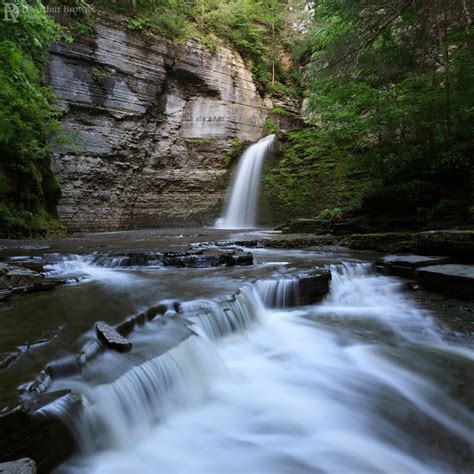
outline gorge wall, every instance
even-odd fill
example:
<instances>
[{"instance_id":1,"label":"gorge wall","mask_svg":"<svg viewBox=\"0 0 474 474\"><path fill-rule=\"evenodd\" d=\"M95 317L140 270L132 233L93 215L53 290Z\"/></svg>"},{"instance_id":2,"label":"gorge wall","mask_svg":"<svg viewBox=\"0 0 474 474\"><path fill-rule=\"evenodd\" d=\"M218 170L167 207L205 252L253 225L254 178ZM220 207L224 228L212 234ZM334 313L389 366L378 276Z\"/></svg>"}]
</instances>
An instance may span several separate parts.
<instances>
[{"instance_id":1,"label":"gorge wall","mask_svg":"<svg viewBox=\"0 0 474 474\"><path fill-rule=\"evenodd\" d=\"M97 19L94 35L77 37L72 44L60 43L52 45L47 80L52 86L66 112L63 120L65 129L74 145L63 146L54 152L53 167L59 179L63 196L58 207L59 217L69 230L107 230L164 226L199 225L212 222L222 204L227 184L231 158L240 146L261 138L266 112L250 73L237 53L224 47L218 47L211 53L196 40L178 46L151 33L128 31L125 19L113 16Z\"/></svg>"}]
</instances>

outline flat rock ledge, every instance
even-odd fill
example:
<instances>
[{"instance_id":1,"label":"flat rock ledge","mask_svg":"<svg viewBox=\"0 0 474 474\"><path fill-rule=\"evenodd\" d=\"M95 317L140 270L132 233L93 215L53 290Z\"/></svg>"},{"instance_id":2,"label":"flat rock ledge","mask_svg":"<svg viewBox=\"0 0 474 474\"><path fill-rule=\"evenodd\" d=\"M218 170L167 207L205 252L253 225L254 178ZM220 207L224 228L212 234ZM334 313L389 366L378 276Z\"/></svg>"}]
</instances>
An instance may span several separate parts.
<instances>
[{"instance_id":1,"label":"flat rock ledge","mask_svg":"<svg viewBox=\"0 0 474 474\"><path fill-rule=\"evenodd\" d=\"M118 352L129 352L132 348L132 343L126 338L119 334L117 330L108 324L102 321L98 321L95 326L97 335L100 341L104 344L109 348Z\"/></svg>"},{"instance_id":2,"label":"flat rock ledge","mask_svg":"<svg viewBox=\"0 0 474 474\"><path fill-rule=\"evenodd\" d=\"M377 267L379 271L406 278L415 279L424 288L428 290L448 295L470 300L474 300L474 264L449 263L450 259L447 257L433 257L417 255L390 255L380 259L377 263Z\"/></svg>"},{"instance_id":3,"label":"flat rock ledge","mask_svg":"<svg viewBox=\"0 0 474 474\"><path fill-rule=\"evenodd\" d=\"M426 266L444 264L449 262L449 257L438 257L418 255L388 255L377 261L377 267L380 269L386 269L391 274L407 278L415 278L417 270Z\"/></svg>"},{"instance_id":4,"label":"flat rock ledge","mask_svg":"<svg viewBox=\"0 0 474 474\"><path fill-rule=\"evenodd\" d=\"M196 250L187 250L180 252L161 252L151 251L147 252L139 251L131 251L123 253L114 252L98 253L92 259L93 264L107 268L126 267L157 266L184 268L200 268L226 266L249 265L253 265L253 257L252 253L238 250L227 251L223 250L198 249Z\"/></svg>"},{"instance_id":5,"label":"flat rock ledge","mask_svg":"<svg viewBox=\"0 0 474 474\"><path fill-rule=\"evenodd\" d=\"M8 462L4 463L0 463L0 474L36 474L37 470L35 461L29 458L22 458L15 461Z\"/></svg>"},{"instance_id":6,"label":"flat rock ledge","mask_svg":"<svg viewBox=\"0 0 474 474\"><path fill-rule=\"evenodd\" d=\"M306 228L303 233L293 233L273 234L257 240L242 240L230 242L225 242L225 245L235 245L245 247L291 248L326 247L343 247L355 250L368 250L386 253L411 253L421 255L437 255L455 257L458 261L474 263L474 230L437 230L417 232L388 232L357 234L346 234L342 235L320 231L321 233L310 233ZM217 242L216 246L224 243Z\"/></svg>"},{"instance_id":7,"label":"flat rock ledge","mask_svg":"<svg viewBox=\"0 0 474 474\"><path fill-rule=\"evenodd\" d=\"M423 287L430 290L453 296L474 300L474 265L470 264L445 264L443 265L433 265L422 268L417 271L418 280Z\"/></svg>"}]
</instances>

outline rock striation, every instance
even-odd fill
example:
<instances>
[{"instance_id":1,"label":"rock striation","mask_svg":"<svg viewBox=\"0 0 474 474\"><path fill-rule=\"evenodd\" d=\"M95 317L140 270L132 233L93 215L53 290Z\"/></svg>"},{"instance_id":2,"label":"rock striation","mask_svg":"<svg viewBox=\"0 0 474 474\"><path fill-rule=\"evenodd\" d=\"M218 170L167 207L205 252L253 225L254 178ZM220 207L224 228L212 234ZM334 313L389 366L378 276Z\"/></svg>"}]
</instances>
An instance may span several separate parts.
<instances>
[{"instance_id":1,"label":"rock striation","mask_svg":"<svg viewBox=\"0 0 474 474\"><path fill-rule=\"evenodd\" d=\"M126 19L110 15L97 18L94 35L76 37L72 44L56 43L51 46L47 78L58 96L65 111L64 126L75 146L60 146L54 153L53 166L62 188L62 197L58 209L61 220L71 231L92 231L182 225L201 225L212 220L219 212L223 200L232 159L244 145L261 138L266 112L249 70L236 52L221 46L211 53L197 40L188 41L186 45L176 45L150 33L128 31Z\"/></svg>"}]
</instances>

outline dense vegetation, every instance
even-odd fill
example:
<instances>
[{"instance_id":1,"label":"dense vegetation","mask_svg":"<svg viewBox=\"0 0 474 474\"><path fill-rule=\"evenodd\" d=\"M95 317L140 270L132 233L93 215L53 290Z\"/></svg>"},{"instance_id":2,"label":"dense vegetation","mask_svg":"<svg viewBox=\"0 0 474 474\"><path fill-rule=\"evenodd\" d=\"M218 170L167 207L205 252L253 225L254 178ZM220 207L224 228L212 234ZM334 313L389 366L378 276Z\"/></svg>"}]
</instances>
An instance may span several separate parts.
<instances>
[{"instance_id":1,"label":"dense vegetation","mask_svg":"<svg viewBox=\"0 0 474 474\"><path fill-rule=\"evenodd\" d=\"M43 67L47 58L47 46L49 41L58 37L60 33L59 26L48 17L40 1L17 0L18 14L15 21L0 21L0 79L1 83L0 94L0 235L7 236L44 235L53 229L57 229L59 225L54 218L56 205L60 194L59 186L51 169L50 150L49 145L51 138L59 132L58 114L52 105L52 95L50 90L41 84ZM4 4L0 8L0 17L4 18Z\"/></svg>"},{"instance_id":2,"label":"dense vegetation","mask_svg":"<svg viewBox=\"0 0 474 474\"><path fill-rule=\"evenodd\" d=\"M424 224L450 216L461 224L473 211L474 80L474 58L473 29L469 2L461 0L397 0L382 3L375 0L317 0L312 23L304 38L294 44L295 62L299 65L307 91L312 126L303 132L290 132L284 157L275 171L265 179L283 214L315 215L321 209L317 184L327 188L327 166L332 167L336 195L330 206L342 205L348 210L358 209L364 213L411 217L416 222Z\"/></svg>"}]
</instances>

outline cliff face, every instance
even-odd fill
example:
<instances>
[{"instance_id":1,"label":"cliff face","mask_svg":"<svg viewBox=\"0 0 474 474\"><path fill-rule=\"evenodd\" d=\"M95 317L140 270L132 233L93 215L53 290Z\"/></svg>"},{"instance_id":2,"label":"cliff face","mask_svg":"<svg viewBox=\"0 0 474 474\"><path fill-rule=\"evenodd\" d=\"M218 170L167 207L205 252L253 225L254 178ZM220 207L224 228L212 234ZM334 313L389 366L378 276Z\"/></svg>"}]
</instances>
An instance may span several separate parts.
<instances>
[{"instance_id":1,"label":"cliff face","mask_svg":"<svg viewBox=\"0 0 474 474\"><path fill-rule=\"evenodd\" d=\"M230 158L237 145L255 141L262 135L265 110L249 72L239 55L228 49L219 46L212 54L195 40L179 47L151 34L129 32L121 18L98 19L94 36L77 38L72 44L54 44L51 49L48 79L67 111L64 120L65 129L72 134L76 146L63 148L54 154L53 165L61 185L63 196L58 209L60 218L69 230L106 230L174 225L196 225L211 221L219 212L227 184Z\"/></svg>"}]
</instances>

